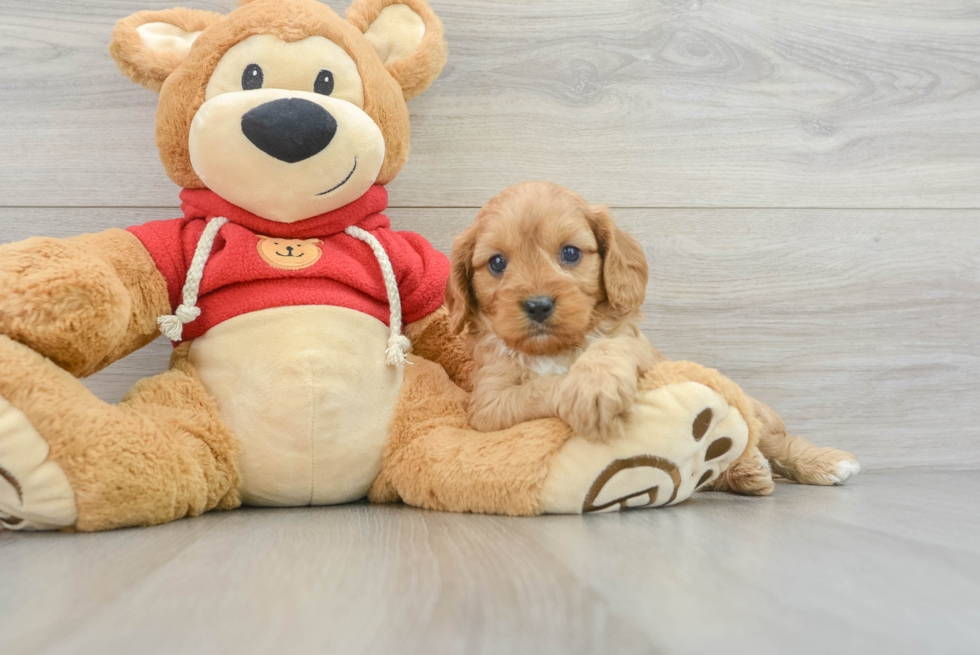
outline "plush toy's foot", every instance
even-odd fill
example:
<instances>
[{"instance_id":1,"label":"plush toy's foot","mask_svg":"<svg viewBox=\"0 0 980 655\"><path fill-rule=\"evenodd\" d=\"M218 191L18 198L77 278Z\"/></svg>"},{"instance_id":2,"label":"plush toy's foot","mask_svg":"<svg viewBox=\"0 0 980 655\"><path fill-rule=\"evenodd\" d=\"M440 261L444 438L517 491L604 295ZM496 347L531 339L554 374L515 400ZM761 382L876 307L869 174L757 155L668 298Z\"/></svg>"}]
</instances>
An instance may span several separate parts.
<instances>
[{"instance_id":1,"label":"plush toy's foot","mask_svg":"<svg viewBox=\"0 0 980 655\"><path fill-rule=\"evenodd\" d=\"M23 413L0 395L0 525L10 530L54 530L73 525L77 517L74 493L61 467L49 458L49 446Z\"/></svg>"},{"instance_id":2,"label":"plush toy's foot","mask_svg":"<svg viewBox=\"0 0 980 655\"><path fill-rule=\"evenodd\" d=\"M715 372L687 362L664 362L641 378L640 389L623 437L605 442L574 436L554 458L544 488L542 511L548 513L569 513L613 511L636 507L676 504L688 498L696 490L712 484L726 468L740 456L750 442L750 427L743 415L751 405L738 387Z\"/></svg>"},{"instance_id":3,"label":"plush toy's foot","mask_svg":"<svg viewBox=\"0 0 980 655\"><path fill-rule=\"evenodd\" d=\"M120 405L110 405L97 398L77 379L31 349L0 334L0 514L5 526L14 529L56 529L66 527L86 531L161 523L216 508L238 505L237 443L196 374L186 362L177 362L171 370L138 383Z\"/></svg>"}]
</instances>

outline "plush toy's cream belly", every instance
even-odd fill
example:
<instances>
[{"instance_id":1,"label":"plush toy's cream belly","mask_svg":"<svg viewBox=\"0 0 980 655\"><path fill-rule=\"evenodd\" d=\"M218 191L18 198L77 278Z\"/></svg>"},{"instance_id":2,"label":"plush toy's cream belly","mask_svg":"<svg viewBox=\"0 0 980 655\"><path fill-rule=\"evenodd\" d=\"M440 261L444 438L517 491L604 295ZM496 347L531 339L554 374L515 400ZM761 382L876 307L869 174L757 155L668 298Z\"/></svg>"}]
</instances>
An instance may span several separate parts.
<instances>
[{"instance_id":1,"label":"plush toy's cream belly","mask_svg":"<svg viewBox=\"0 0 980 655\"><path fill-rule=\"evenodd\" d=\"M402 379L402 369L384 365L388 328L372 316L344 308L324 306L300 306L261 310L221 322L191 344L190 360L217 401L223 418L229 423L243 445L239 463L242 479L241 494L245 504L283 506L343 503L364 497L380 470L382 453Z\"/></svg>"}]
</instances>

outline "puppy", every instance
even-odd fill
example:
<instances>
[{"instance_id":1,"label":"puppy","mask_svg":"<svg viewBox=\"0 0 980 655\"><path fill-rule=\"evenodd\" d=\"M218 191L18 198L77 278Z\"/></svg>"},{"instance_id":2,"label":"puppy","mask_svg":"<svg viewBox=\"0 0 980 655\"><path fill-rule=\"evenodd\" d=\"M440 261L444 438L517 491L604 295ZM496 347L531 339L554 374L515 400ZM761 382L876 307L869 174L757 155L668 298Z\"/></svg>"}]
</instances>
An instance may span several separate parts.
<instances>
[{"instance_id":1,"label":"puppy","mask_svg":"<svg viewBox=\"0 0 980 655\"><path fill-rule=\"evenodd\" d=\"M468 409L471 426L482 431L500 430L531 419L559 417L584 437L603 439L620 433L623 418L635 398L639 374L667 359L653 347L638 329L649 269L637 240L616 227L606 207L590 205L571 190L547 182L526 182L506 189L480 210L473 224L455 239L447 298L453 329L467 336L474 354L473 391ZM805 484L838 485L860 470L858 462L849 452L817 447L802 437L790 436L776 411L753 399L755 417L745 417L759 423L759 438L722 475L712 487L748 495L768 495L773 489L772 469L789 479Z\"/></svg>"},{"instance_id":2,"label":"puppy","mask_svg":"<svg viewBox=\"0 0 980 655\"><path fill-rule=\"evenodd\" d=\"M637 240L616 227L606 207L589 205L582 197L565 188L548 182L525 182L506 189L480 210L473 225L455 239L447 300L456 332L467 331L474 351L473 391L468 410L470 425L481 431L500 430L531 419L561 417L580 435L601 439L620 433L623 418L636 394L639 374L664 359L638 329L648 276L647 261Z\"/></svg>"}]
</instances>

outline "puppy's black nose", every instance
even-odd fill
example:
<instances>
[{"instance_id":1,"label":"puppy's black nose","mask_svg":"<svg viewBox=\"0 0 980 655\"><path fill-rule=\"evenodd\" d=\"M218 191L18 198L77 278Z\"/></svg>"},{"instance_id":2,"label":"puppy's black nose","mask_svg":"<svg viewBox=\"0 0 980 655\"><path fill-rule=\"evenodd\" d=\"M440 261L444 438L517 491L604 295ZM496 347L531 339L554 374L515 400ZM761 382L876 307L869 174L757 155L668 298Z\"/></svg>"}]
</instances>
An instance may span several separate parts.
<instances>
[{"instance_id":1,"label":"puppy's black nose","mask_svg":"<svg viewBox=\"0 0 980 655\"><path fill-rule=\"evenodd\" d=\"M244 114L241 123L243 134L258 148L270 156L288 163L295 163L312 157L327 147L337 132L337 122L327 110L312 101L298 98L284 98L265 103L254 108Z\"/></svg>"},{"instance_id":2,"label":"puppy's black nose","mask_svg":"<svg viewBox=\"0 0 980 655\"><path fill-rule=\"evenodd\" d=\"M554 311L555 305L553 298L544 296L537 296L527 299L523 304L523 308L526 315L532 320L541 323L548 319Z\"/></svg>"}]
</instances>

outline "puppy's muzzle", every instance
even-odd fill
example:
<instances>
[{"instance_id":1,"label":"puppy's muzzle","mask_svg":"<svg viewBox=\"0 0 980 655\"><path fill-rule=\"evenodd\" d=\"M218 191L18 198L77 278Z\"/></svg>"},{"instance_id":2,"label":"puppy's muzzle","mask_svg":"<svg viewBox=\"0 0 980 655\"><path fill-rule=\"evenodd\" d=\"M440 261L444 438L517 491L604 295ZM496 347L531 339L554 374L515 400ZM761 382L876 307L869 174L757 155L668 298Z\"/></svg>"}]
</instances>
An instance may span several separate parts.
<instances>
[{"instance_id":1,"label":"puppy's muzzle","mask_svg":"<svg viewBox=\"0 0 980 655\"><path fill-rule=\"evenodd\" d=\"M525 300L523 304L523 309L528 318L538 323L543 323L553 314L555 306L554 298L545 296L536 296Z\"/></svg>"},{"instance_id":2,"label":"puppy's muzzle","mask_svg":"<svg viewBox=\"0 0 980 655\"><path fill-rule=\"evenodd\" d=\"M251 143L270 156L288 163L296 163L314 156L326 148L335 136L337 129L337 121L326 109L311 101L299 98L282 98L259 105L244 114L241 123L242 132Z\"/></svg>"}]
</instances>

